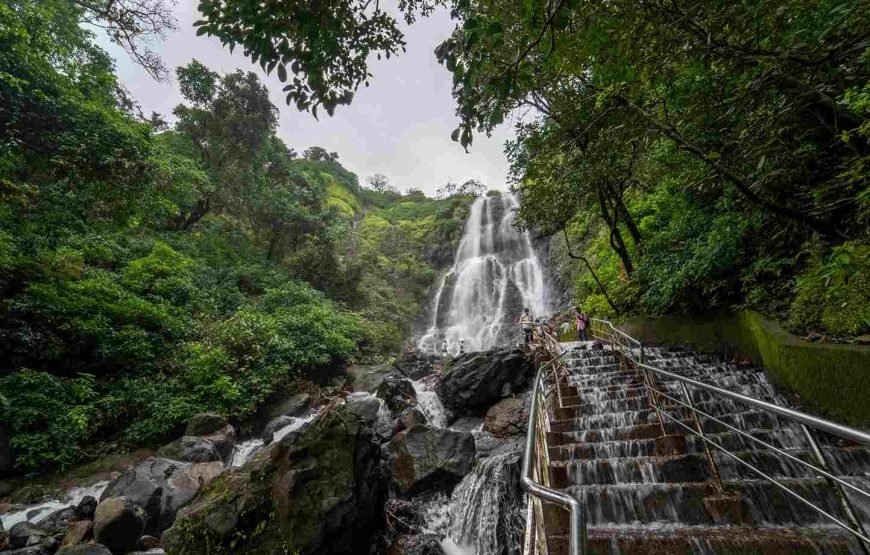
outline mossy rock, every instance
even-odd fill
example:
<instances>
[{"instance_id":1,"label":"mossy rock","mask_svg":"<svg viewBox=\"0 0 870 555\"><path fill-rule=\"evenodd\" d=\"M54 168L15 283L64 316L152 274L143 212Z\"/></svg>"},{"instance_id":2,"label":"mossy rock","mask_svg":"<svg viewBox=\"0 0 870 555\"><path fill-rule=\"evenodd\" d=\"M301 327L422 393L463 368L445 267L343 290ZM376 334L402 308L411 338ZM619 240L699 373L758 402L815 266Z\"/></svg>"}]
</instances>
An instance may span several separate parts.
<instances>
[{"instance_id":1,"label":"mossy rock","mask_svg":"<svg viewBox=\"0 0 870 555\"><path fill-rule=\"evenodd\" d=\"M358 418L341 409L323 416L277 442L240 468L228 472L203 489L189 506L181 511L173 526L163 535L163 547L169 555L232 553L236 554L275 553L354 552L367 546L372 533L379 526L386 492L386 482L378 445L374 442L370 431Z\"/></svg>"}]
</instances>

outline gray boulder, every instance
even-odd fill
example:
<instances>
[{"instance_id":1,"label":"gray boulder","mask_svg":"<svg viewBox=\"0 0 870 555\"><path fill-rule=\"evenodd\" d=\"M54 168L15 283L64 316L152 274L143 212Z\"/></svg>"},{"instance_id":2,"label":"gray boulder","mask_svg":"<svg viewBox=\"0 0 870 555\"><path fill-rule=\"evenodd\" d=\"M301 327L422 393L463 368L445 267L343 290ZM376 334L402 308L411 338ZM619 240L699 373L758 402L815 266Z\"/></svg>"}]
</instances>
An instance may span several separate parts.
<instances>
[{"instance_id":1,"label":"gray boulder","mask_svg":"<svg viewBox=\"0 0 870 555\"><path fill-rule=\"evenodd\" d=\"M80 519L92 519L94 515L98 501L92 496L85 496L79 503L76 509Z\"/></svg>"},{"instance_id":2,"label":"gray boulder","mask_svg":"<svg viewBox=\"0 0 870 555\"><path fill-rule=\"evenodd\" d=\"M267 423L261 434L261 439L267 444L271 442L275 432L292 424L295 420L295 417L283 415L275 418Z\"/></svg>"},{"instance_id":3,"label":"gray boulder","mask_svg":"<svg viewBox=\"0 0 870 555\"><path fill-rule=\"evenodd\" d=\"M197 435L189 432L212 428L206 424L213 421L191 421L194 425L189 424L184 436L158 449L157 454L162 457L187 462L209 462L226 460L230 457L236 441L235 429L229 424L205 434ZM216 415L207 415L211 417Z\"/></svg>"},{"instance_id":4,"label":"gray boulder","mask_svg":"<svg viewBox=\"0 0 870 555\"><path fill-rule=\"evenodd\" d=\"M135 549L139 538L144 530L146 521L146 515L144 510L132 500L125 497L111 497L100 502L95 512L94 529L94 535L97 542L104 545L114 552L119 552L123 553Z\"/></svg>"},{"instance_id":5,"label":"gray boulder","mask_svg":"<svg viewBox=\"0 0 870 555\"><path fill-rule=\"evenodd\" d=\"M393 436L401 431L412 428L417 425L423 425L427 424L427 418L417 407L409 407L402 411L396 419L394 426Z\"/></svg>"},{"instance_id":6,"label":"gray boulder","mask_svg":"<svg viewBox=\"0 0 870 555\"><path fill-rule=\"evenodd\" d=\"M223 471L223 464L216 462L194 464L160 458L152 458L138 464L124 473L109 484L102 496L103 501L113 497L123 496L133 501L144 509L146 516L145 534L158 535L172 524L179 508L192 499L203 484L208 483Z\"/></svg>"},{"instance_id":7,"label":"gray boulder","mask_svg":"<svg viewBox=\"0 0 870 555\"><path fill-rule=\"evenodd\" d=\"M469 472L475 459L476 451L473 434L418 425L397 434L385 447L390 459L393 482L399 492L404 495L412 496L429 489L440 489L449 490Z\"/></svg>"},{"instance_id":8,"label":"gray boulder","mask_svg":"<svg viewBox=\"0 0 870 555\"><path fill-rule=\"evenodd\" d=\"M369 428L345 406L329 413L279 440L239 468L227 472L201 491L193 501L181 510L173 527L165 532L162 539L164 550L173 555L197 555L203 552L204 541L208 540L213 553L232 553L238 555L279 553L288 548L303 555L315 553L367 553L373 534L380 529L386 494L387 481L380 448ZM261 526L269 519L270 525Z\"/></svg>"},{"instance_id":9,"label":"gray boulder","mask_svg":"<svg viewBox=\"0 0 870 555\"><path fill-rule=\"evenodd\" d=\"M365 392L354 392L346 397L345 402L348 412L361 418L368 426L372 427L376 425L381 404L379 400L370 394Z\"/></svg>"},{"instance_id":10,"label":"gray boulder","mask_svg":"<svg viewBox=\"0 0 870 555\"><path fill-rule=\"evenodd\" d=\"M358 392L366 392L374 394L381 385L385 377L392 375L396 375L401 376L393 366L384 364L378 365L353 365L347 368L346 374L354 390Z\"/></svg>"},{"instance_id":11,"label":"gray boulder","mask_svg":"<svg viewBox=\"0 0 870 555\"><path fill-rule=\"evenodd\" d=\"M444 371L438 386L437 392L445 407L457 416L481 416L494 403L524 389L534 373L533 361L520 349L495 349L481 353L468 353L453 360Z\"/></svg>"},{"instance_id":12,"label":"gray boulder","mask_svg":"<svg viewBox=\"0 0 870 555\"><path fill-rule=\"evenodd\" d=\"M104 545L100 544L81 544L79 545L73 545L62 547L57 553L57 555L112 555L112 551Z\"/></svg>"}]
</instances>

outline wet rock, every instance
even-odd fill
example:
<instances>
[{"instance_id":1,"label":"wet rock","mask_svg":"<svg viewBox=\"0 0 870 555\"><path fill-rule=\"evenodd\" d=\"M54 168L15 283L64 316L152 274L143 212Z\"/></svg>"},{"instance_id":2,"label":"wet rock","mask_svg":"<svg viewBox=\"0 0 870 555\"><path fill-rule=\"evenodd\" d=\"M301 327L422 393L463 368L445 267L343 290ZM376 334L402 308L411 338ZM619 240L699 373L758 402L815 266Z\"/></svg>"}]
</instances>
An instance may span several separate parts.
<instances>
[{"instance_id":1,"label":"wet rock","mask_svg":"<svg viewBox=\"0 0 870 555\"><path fill-rule=\"evenodd\" d=\"M428 489L451 489L470 470L475 458L475 445L473 436L469 433L435 428L419 425L395 435L385 448L390 455L390 464L392 472L393 482L400 493L412 496Z\"/></svg>"},{"instance_id":2,"label":"wet rock","mask_svg":"<svg viewBox=\"0 0 870 555\"><path fill-rule=\"evenodd\" d=\"M57 553L57 555L112 555L112 551L104 545L98 543L96 544L86 544L62 547Z\"/></svg>"},{"instance_id":3,"label":"wet rock","mask_svg":"<svg viewBox=\"0 0 870 555\"><path fill-rule=\"evenodd\" d=\"M505 399L495 404L488 410L484 421L483 430L489 432L497 437L506 437L518 435L524 435L527 429L529 413L529 396Z\"/></svg>"},{"instance_id":4,"label":"wet rock","mask_svg":"<svg viewBox=\"0 0 870 555\"><path fill-rule=\"evenodd\" d=\"M523 390L534 373L533 361L520 349L498 349L481 353L470 353L456 358L443 372L437 391L442 403L457 416L480 416L494 403L512 394Z\"/></svg>"},{"instance_id":5,"label":"wet rock","mask_svg":"<svg viewBox=\"0 0 870 555\"><path fill-rule=\"evenodd\" d=\"M377 391L377 397L384 400L389 408L395 412L400 412L406 408L413 407L416 403L417 396L412 384L409 380L398 375L388 375L383 380Z\"/></svg>"},{"instance_id":6,"label":"wet rock","mask_svg":"<svg viewBox=\"0 0 870 555\"><path fill-rule=\"evenodd\" d=\"M80 519L92 519L94 515L98 502L94 496L85 496L79 503L76 509L78 515Z\"/></svg>"},{"instance_id":7,"label":"wet rock","mask_svg":"<svg viewBox=\"0 0 870 555\"><path fill-rule=\"evenodd\" d=\"M54 512L40 522L40 526L54 533L64 531L69 527L71 523L81 519L76 506L70 506Z\"/></svg>"},{"instance_id":8,"label":"wet rock","mask_svg":"<svg viewBox=\"0 0 870 555\"><path fill-rule=\"evenodd\" d=\"M346 374L354 390L358 392L365 392L374 394L381 385L385 377L398 374L398 372L393 366L385 364L379 365L353 365L347 368Z\"/></svg>"},{"instance_id":9,"label":"wet rock","mask_svg":"<svg viewBox=\"0 0 870 555\"><path fill-rule=\"evenodd\" d=\"M192 464L160 458L151 458L133 467L109 484L102 496L103 500L113 497L123 496L133 501L143 508L147 516L145 534L158 535L172 524L179 508L191 500L203 484L208 483L223 471L223 465L218 462Z\"/></svg>"},{"instance_id":10,"label":"wet rock","mask_svg":"<svg viewBox=\"0 0 870 555\"><path fill-rule=\"evenodd\" d=\"M287 547L304 555L312 553L367 553L371 536L381 527L387 480L380 448L370 429L346 405L329 413L276 442L241 467L225 473L199 493L193 501L179 512L176 522L162 537L164 549L173 555L201 554L204 539L208 538L214 552L226 552L242 555L276 553Z\"/></svg>"},{"instance_id":11,"label":"wet rock","mask_svg":"<svg viewBox=\"0 0 870 555\"><path fill-rule=\"evenodd\" d=\"M130 499L123 497L111 497L100 502L95 513L94 528L94 536L97 542L104 545L113 551L124 552L135 549L138 539L142 535L146 521L146 513L142 508Z\"/></svg>"},{"instance_id":12,"label":"wet rock","mask_svg":"<svg viewBox=\"0 0 870 555\"><path fill-rule=\"evenodd\" d=\"M9 542L12 547L21 548L41 545L43 541L52 534L47 529L26 521L18 523L11 527L8 533Z\"/></svg>"},{"instance_id":13,"label":"wet rock","mask_svg":"<svg viewBox=\"0 0 870 555\"><path fill-rule=\"evenodd\" d=\"M414 352L410 352L401 354L394 362L394 366L402 375L411 380L419 380L433 373L438 359L437 357Z\"/></svg>"},{"instance_id":14,"label":"wet rock","mask_svg":"<svg viewBox=\"0 0 870 555\"><path fill-rule=\"evenodd\" d=\"M274 433L292 424L295 420L295 418L290 416L283 415L275 418L268 422L261 434L261 436L265 444L271 443Z\"/></svg>"},{"instance_id":15,"label":"wet rock","mask_svg":"<svg viewBox=\"0 0 870 555\"><path fill-rule=\"evenodd\" d=\"M377 398L366 392L354 392L347 396L345 400L347 409L350 413L355 415L362 419L368 426L372 427L377 423L379 410L381 405Z\"/></svg>"},{"instance_id":16,"label":"wet rock","mask_svg":"<svg viewBox=\"0 0 870 555\"><path fill-rule=\"evenodd\" d=\"M298 416L303 414L311 406L311 398L309 394L305 393L297 393L282 401L269 409L269 416L271 420L280 416Z\"/></svg>"},{"instance_id":17,"label":"wet rock","mask_svg":"<svg viewBox=\"0 0 870 555\"><path fill-rule=\"evenodd\" d=\"M93 534L93 528L94 524L92 520L82 520L71 523L62 540L61 545L64 546L76 545L85 542L91 538Z\"/></svg>"}]
</instances>

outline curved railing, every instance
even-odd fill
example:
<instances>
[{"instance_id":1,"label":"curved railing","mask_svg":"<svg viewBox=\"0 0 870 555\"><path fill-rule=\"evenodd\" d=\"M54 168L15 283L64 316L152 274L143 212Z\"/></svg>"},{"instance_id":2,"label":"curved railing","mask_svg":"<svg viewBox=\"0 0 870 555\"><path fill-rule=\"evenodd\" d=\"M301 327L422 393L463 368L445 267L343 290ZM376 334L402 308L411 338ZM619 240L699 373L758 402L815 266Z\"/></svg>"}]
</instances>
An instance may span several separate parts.
<instances>
[{"instance_id":1,"label":"curved railing","mask_svg":"<svg viewBox=\"0 0 870 555\"><path fill-rule=\"evenodd\" d=\"M538 326L536 333L539 351L547 361L539 361L532 393L532 402L529 416L522 470L522 487L531 496L527 516L525 553L533 553L537 551L530 544L536 540L537 532L543 528L540 501L548 501L570 511L569 547L571 555L585 554L586 538L585 514L579 501L566 493L549 487L542 482L541 478L546 468L547 453L546 444L546 430L549 426L546 411L546 404L554 393L559 396L559 374L564 371L562 360L568 351L561 347L554 337Z\"/></svg>"},{"instance_id":2,"label":"curved railing","mask_svg":"<svg viewBox=\"0 0 870 555\"><path fill-rule=\"evenodd\" d=\"M753 471L759 476L852 534L860 541L865 551L870 553L870 538L845 491L870 498L869 492L831 473L829 464L812 430L821 431L870 448L870 434L832 421L731 391L662 369L647 363L643 344L615 327L608 320L592 319L592 334L594 338L607 342L641 372L652 404L658 416L663 432L666 419L703 440L714 479L721 488L715 463L710 455L709 446L717 449ZM846 517L845 521L829 513L775 478L764 472L707 436L700 424L699 417L707 418L737 434L806 467L826 479L838 494ZM809 445L815 464L792 455L697 408L690 393L689 387L707 392L715 396L732 400L754 408L798 423ZM665 399L691 411L694 429L678 418L662 410L661 399ZM658 387L655 380L657 376L668 378L680 383L683 398L678 398L672 391L664 391Z\"/></svg>"}]
</instances>

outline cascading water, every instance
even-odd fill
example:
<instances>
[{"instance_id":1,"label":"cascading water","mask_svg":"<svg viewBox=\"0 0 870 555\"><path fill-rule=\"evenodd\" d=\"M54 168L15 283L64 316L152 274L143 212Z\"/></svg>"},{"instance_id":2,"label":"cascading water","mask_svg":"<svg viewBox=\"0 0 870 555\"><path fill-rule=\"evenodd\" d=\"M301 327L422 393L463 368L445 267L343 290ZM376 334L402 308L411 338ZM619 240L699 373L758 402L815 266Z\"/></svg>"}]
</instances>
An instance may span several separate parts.
<instances>
[{"instance_id":1,"label":"cascading water","mask_svg":"<svg viewBox=\"0 0 870 555\"><path fill-rule=\"evenodd\" d=\"M512 194L504 194L479 198L474 201L453 265L443 279L434 297L431 309L432 315L428 331L419 339L417 347L422 351L440 353L446 345L448 351L456 355L460 349L460 341L464 341L465 351L484 350L510 340L516 330L514 323L524 307L529 308L533 318L547 314L547 304L542 270L527 233L515 229L513 225L517 200Z\"/></svg>"},{"instance_id":2,"label":"cascading water","mask_svg":"<svg viewBox=\"0 0 870 555\"><path fill-rule=\"evenodd\" d=\"M508 453L494 455L483 460L456 486L448 502L436 497L428 508L427 521L432 531L446 535L441 546L448 555L499 555L503 553L519 553L524 527L524 508L525 502L520 485L520 466L521 452L513 451Z\"/></svg>"}]
</instances>

